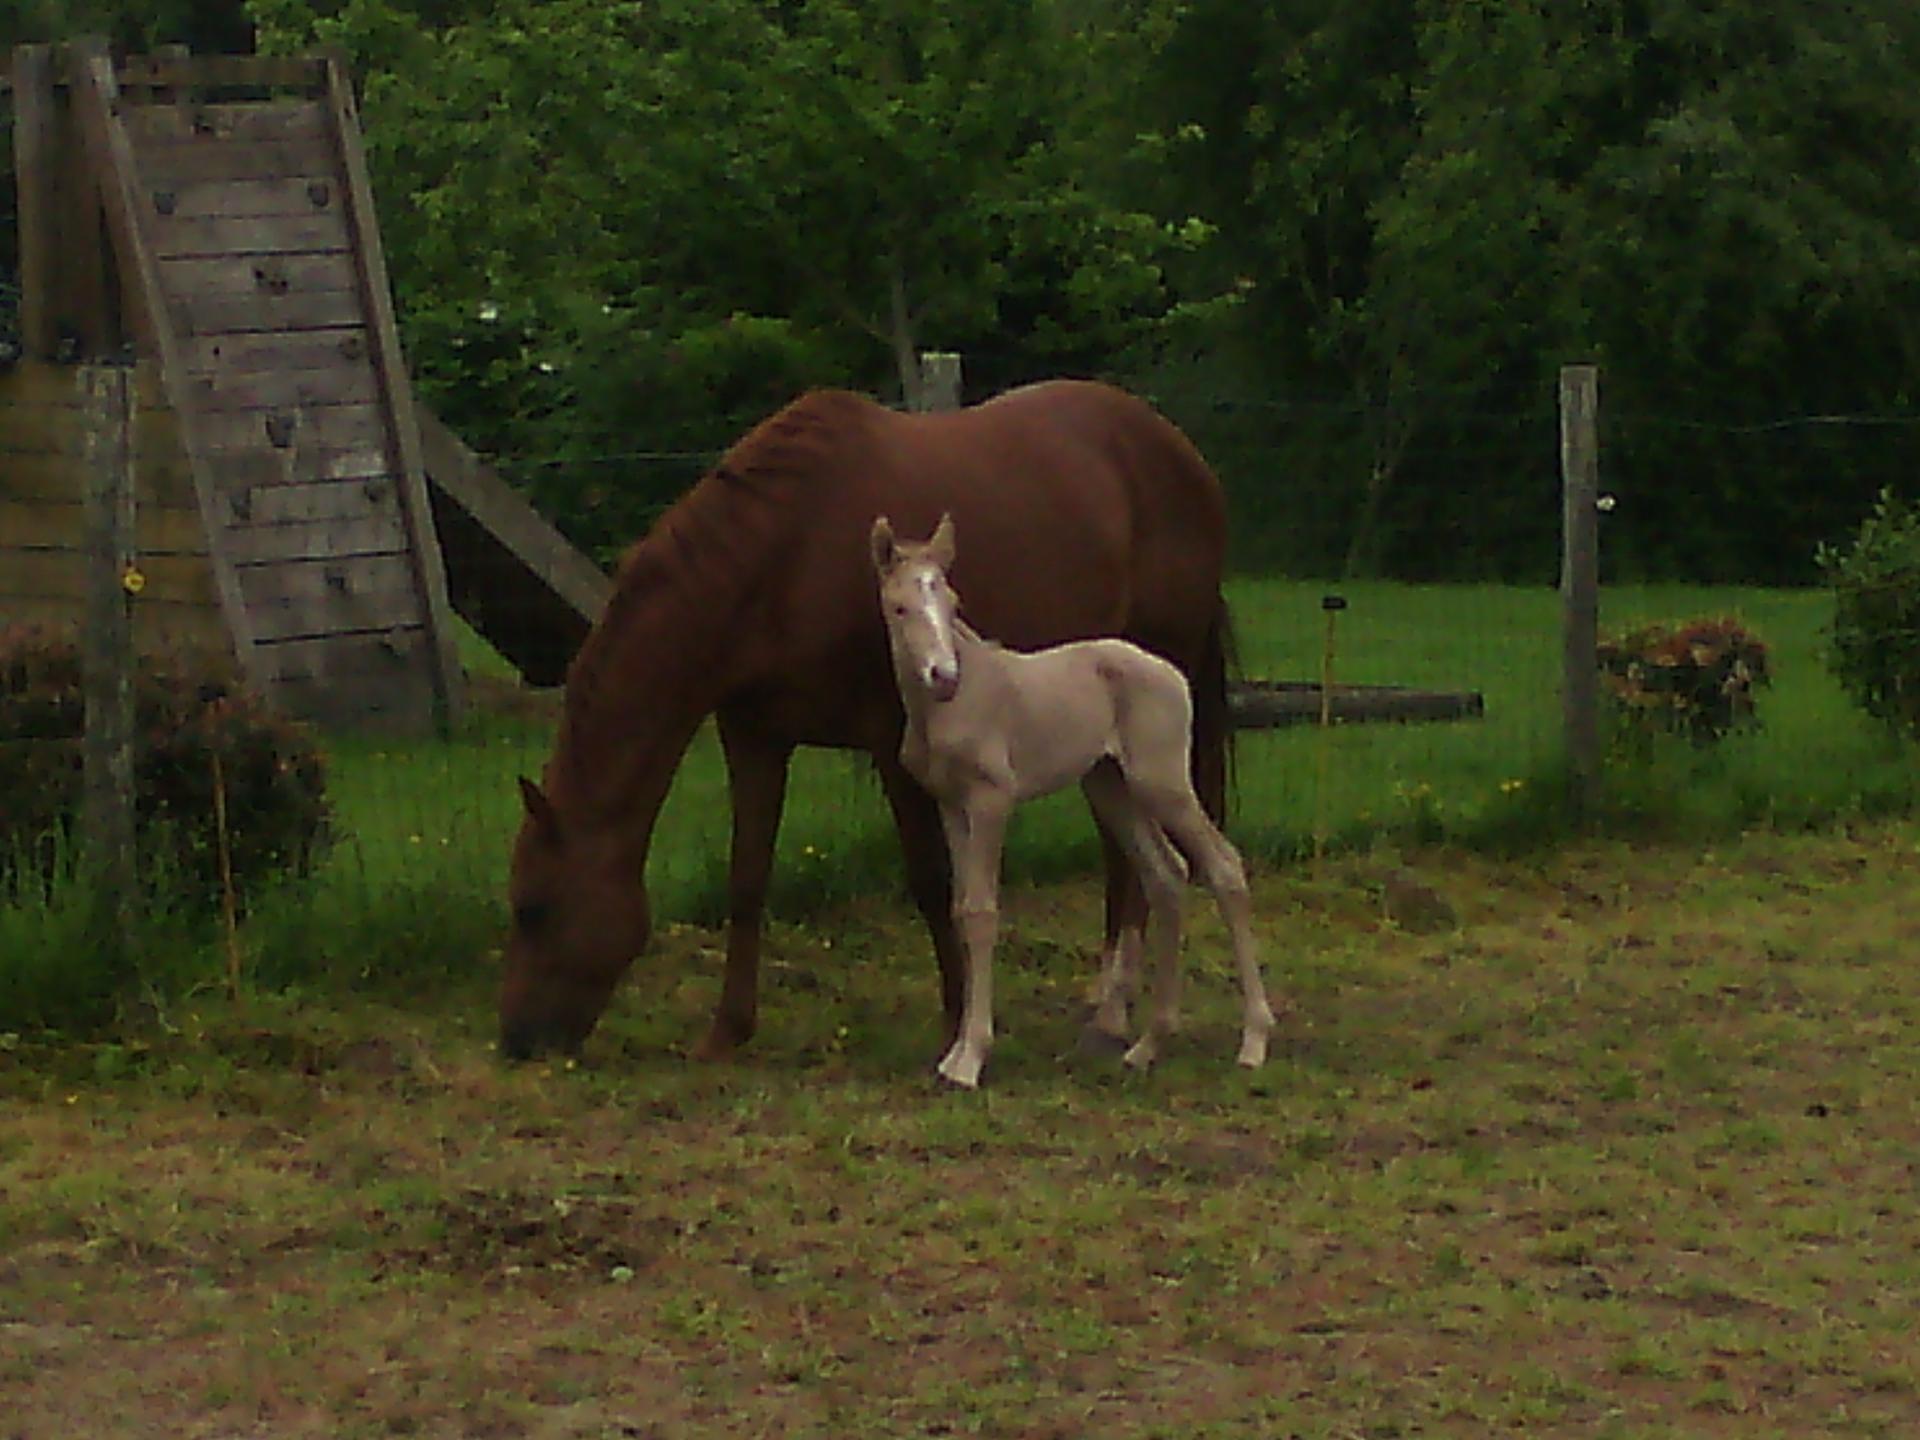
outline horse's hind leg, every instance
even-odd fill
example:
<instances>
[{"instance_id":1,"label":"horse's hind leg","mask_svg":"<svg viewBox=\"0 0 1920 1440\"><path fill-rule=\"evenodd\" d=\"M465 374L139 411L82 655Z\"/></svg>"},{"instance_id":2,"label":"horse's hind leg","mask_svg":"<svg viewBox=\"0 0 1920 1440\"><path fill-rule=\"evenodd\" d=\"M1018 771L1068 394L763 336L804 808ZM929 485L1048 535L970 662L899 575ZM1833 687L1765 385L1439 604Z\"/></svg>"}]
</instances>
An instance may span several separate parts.
<instances>
[{"instance_id":1,"label":"horse's hind leg","mask_svg":"<svg viewBox=\"0 0 1920 1440\"><path fill-rule=\"evenodd\" d=\"M953 914L952 862L936 802L906 771L894 753L875 756L877 771L888 799L902 848L910 894L922 915L934 949L940 975L944 1021L943 1054L959 1037L964 1005L966 962Z\"/></svg>"},{"instance_id":2,"label":"horse's hind leg","mask_svg":"<svg viewBox=\"0 0 1920 1440\"><path fill-rule=\"evenodd\" d=\"M1197 799L1190 794L1167 798L1155 806L1160 821L1191 858L1199 879L1213 894L1228 931L1242 990L1243 1022L1238 1064L1249 1069L1264 1064L1275 1019L1260 973L1252 924L1252 903L1243 860L1237 850L1205 814Z\"/></svg>"}]
</instances>

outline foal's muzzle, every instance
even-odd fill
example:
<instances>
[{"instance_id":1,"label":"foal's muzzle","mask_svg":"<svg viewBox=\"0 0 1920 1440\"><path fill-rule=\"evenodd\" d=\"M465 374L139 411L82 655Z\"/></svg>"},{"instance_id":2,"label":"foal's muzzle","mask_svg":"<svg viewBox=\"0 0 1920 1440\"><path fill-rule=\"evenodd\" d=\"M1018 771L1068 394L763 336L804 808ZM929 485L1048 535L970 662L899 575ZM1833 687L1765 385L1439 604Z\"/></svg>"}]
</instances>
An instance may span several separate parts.
<instances>
[{"instance_id":1,"label":"foal's muzzle","mask_svg":"<svg viewBox=\"0 0 1920 1440\"><path fill-rule=\"evenodd\" d=\"M929 668L926 674L926 685L931 698L937 702L944 703L952 700L960 687L960 675L957 667L936 665Z\"/></svg>"}]
</instances>

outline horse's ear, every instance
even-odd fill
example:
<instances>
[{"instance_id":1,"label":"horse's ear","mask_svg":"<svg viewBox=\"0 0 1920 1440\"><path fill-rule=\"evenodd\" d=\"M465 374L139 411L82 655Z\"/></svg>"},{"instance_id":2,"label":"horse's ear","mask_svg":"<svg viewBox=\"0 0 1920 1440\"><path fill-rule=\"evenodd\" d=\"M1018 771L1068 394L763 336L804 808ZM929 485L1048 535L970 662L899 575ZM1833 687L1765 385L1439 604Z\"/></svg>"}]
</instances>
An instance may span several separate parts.
<instances>
[{"instance_id":1,"label":"horse's ear","mask_svg":"<svg viewBox=\"0 0 1920 1440\"><path fill-rule=\"evenodd\" d=\"M877 571L884 575L891 571L897 561L898 549L889 519L883 515L876 518L870 534L870 546L873 563Z\"/></svg>"},{"instance_id":2,"label":"horse's ear","mask_svg":"<svg viewBox=\"0 0 1920 1440\"><path fill-rule=\"evenodd\" d=\"M954 562L956 551L955 528L950 513L943 513L941 520L929 542L928 547L932 557L943 571L949 570Z\"/></svg>"},{"instance_id":3,"label":"horse's ear","mask_svg":"<svg viewBox=\"0 0 1920 1440\"><path fill-rule=\"evenodd\" d=\"M530 819L551 838L558 839L560 831L559 817L551 801L534 781L521 776L518 781L526 813Z\"/></svg>"}]
</instances>

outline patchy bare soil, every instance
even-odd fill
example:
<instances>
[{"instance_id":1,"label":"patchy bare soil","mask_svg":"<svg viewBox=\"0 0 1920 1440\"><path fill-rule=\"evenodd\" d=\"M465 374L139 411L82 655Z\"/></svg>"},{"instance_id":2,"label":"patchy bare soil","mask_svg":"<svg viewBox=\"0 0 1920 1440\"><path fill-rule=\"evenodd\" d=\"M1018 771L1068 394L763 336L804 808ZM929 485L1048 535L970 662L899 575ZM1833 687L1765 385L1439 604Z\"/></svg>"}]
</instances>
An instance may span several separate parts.
<instances>
[{"instance_id":1,"label":"patchy bare soil","mask_svg":"<svg viewBox=\"0 0 1920 1440\"><path fill-rule=\"evenodd\" d=\"M688 929L665 937L578 1066L503 1067L492 1056L481 990L408 1007L287 995L185 1008L113 1044L0 1050L0 1437L133 1436L1304 1436L1908 1436L1920 1432L1920 1048L1920 831L1893 825L1815 838L1758 837L1706 851L1599 845L1513 866L1440 853L1410 859L1459 916L1458 928L1415 936L1384 918L1381 859L1268 875L1260 886L1270 982L1293 1003L1272 1064L1251 1078L1233 1070L1234 998L1217 926L1196 922L1189 1026L1175 1056L1148 1078L1076 1052L1077 1017L1097 911L1091 884L1019 893L1003 954L1000 1045L981 1095L948 1095L932 1086L934 980L921 937L903 912L877 903L774 935L762 1039L737 1065L704 1068L682 1058L718 986L716 936Z\"/></svg>"}]
</instances>

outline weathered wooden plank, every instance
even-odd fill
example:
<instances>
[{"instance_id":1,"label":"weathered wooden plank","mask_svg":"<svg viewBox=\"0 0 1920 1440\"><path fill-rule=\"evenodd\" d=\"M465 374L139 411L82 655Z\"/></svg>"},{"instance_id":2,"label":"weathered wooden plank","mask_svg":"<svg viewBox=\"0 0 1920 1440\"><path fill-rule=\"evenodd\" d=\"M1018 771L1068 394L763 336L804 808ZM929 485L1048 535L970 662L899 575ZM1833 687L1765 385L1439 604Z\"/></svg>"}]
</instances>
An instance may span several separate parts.
<instances>
[{"instance_id":1,"label":"weathered wooden plank","mask_svg":"<svg viewBox=\"0 0 1920 1440\"><path fill-rule=\"evenodd\" d=\"M366 479L391 474L391 459L384 450L371 448L331 449L316 446L303 449L273 450L233 450L209 453L203 457L203 464L216 491L224 494L257 487L300 485L316 481Z\"/></svg>"},{"instance_id":2,"label":"weathered wooden plank","mask_svg":"<svg viewBox=\"0 0 1920 1440\"><path fill-rule=\"evenodd\" d=\"M364 325L286 335L241 335L186 338L182 345L183 362L189 375L212 378L217 388L226 386L235 376L253 376L325 369L342 362L371 365L368 335Z\"/></svg>"},{"instance_id":3,"label":"weathered wooden plank","mask_svg":"<svg viewBox=\"0 0 1920 1440\"><path fill-rule=\"evenodd\" d=\"M12 458L34 456L81 456L85 429L79 424L80 412L57 407L44 408L14 407L0 409L0 456ZM163 454L179 448L177 424L171 413L145 409L135 419L136 444L141 455Z\"/></svg>"},{"instance_id":4,"label":"weathered wooden plank","mask_svg":"<svg viewBox=\"0 0 1920 1440\"><path fill-rule=\"evenodd\" d=\"M142 189L148 213L170 223L231 219L297 219L337 212L341 205L339 181L328 175L247 180L193 181L177 185L156 183L142 173Z\"/></svg>"},{"instance_id":5,"label":"weathered wooden plank","mask_svg":"<svg viewBox=\"0 0 1920 1440\"><path fill-rule=\"evenodd\" d=\"M72 102L120 264L121 283L141 312L148 354L157 358L188 453L195 458L195 489L204 511L214 502L198 463L198 438L193 433L183 389L184 373L179 343L164 308L155 251L142 225L133 149L123 123L110 59L103 44L91 42L74 46ZM213 559L202 571L210 573L235 650L250 680L260 684L245 608L222 547L221 531L215 526L207 532Z\"/></svg>"},{"instance_id":6,"label":"weathered wooden plank","mask_svg":"<svg viewBox=\"0 0 1920 1440\"><path fill-rule=\"evenodd\" d=\"M17 47L14 57L14 160L19 243L18 251L21 341L28 355L49 356L60 341L54 302L58 250L56 240L56 179L58 160L52 54L50 47L40 44Z\"/></svg>"},{"instance_id":7,"label":"weathered wooden plank","mask_svg":"<svg viewBox=\"0 0 1920 1440\"><path fill-rule=\"evenodd\" d=\"M432 653L431 666L444 720L450 721L463 707L463 674L456 649L447 580L427 487L410 379L401 347L368 167L361 141L355 98L340 55L330 53L325 60L326 98L331 132L337 145L347 192L345 204L354 237L376 366L387 387L386 399L401 488L402 508L421 583Z\"/></svg>"},{"instance_id":8,"label":"weathered wooden plank","mask_svg":"<svg viewBox=\"0 0 1920 1440\"><path fill-rule=\"evenodd\" d=\"M0 499L21 502L74 502L84 488L81 458L75 453L14 454L0 451ZM196 502L190 471L183 453L175 450L157 454L149 450L140 455L137 476L141 506L193 508Z\"/></svg>"},{"instance_id":9,"label":"weathered wooden plank","mask_svg":"<svg viewBox=\"0 0 1920 1440\"><path fill-rule=\"evenodd\" d=\"M350 236L343 218L332 209L303 215L178 217L151 214L147 220L155 253L162 258L223 255L236 252L284 254L348 249Z\"/></svg>"},{"instance_id":10,"label":"weathered wooden plank","mask_svg":"<svg viewBox=\"0 0 1920 1440\"><path fill-rule=\"evenodd\" d=\"M151 146L197 140L213 140L243 144L317 140L327 139L327 116L320 101L266 101L127 106L124 121L131 138L143 151Z\"/></svg>"},{"instance_id":11,"label":"weathered wooden plank","mask_svg":"<svg viewBox=\"0 0 1920 1440\"><path fill-rule=\"evenodd\" d=\"M264 293L254 296L216 297L206 299L172 298L169 302L170 313L183 336L294 331L349 324L363 318L359 298L352 292L335 291L310 293Z\"/></svg>"},{"instance_id":12,"label":"weathered wooden plank","mask_svg":"<svg viewBox=\"0 0 1920 1440\"><path fill-rule=\"evenodd\" d=\"M328 731L351 731L373 734L420 734L433 728L438 718L438 697L429 672L422 667L381 679L378 683L363 681L345 684L332 680L289 679L276 685L275 702L287 713Z\"/></svg>"},{"instance_id":13,"label":"weathered wooden plank","mask_svg":"<svg viewBox=\"0 0 1920 1440\"><path fill-rule=\"evenodd\" d=\"M85 507L79 500L29 501L10 499L0 492L0 547L19 549L62 549L76 547L84 533ZM136 546L142 554L203 554L208 549L198 508L161 508L144 504L137 509Z\"/></svg>"},{"instance_id":14,"label":"weathered wooden plank","mask_svg":"<svg viewBox=\"0 0 1920 1440\"><path fill-rule=\"evenodd\" d=\"M53 408L79 410L84 398L77 383L78 371L75 367L31 362L16 365L0 374L0 410L43 410ZM10 417L0 416L0 424L12 423Z\"/></svg>"},{"instance_id":15,"label":"weathered wooden plank","mask_svg":"<svg viewBox=\"0 0 1920 1440\"><path fill-rule=\"evenodd\" d=\"M317 481L292 485L270 486L234 492L228 496L235 523L270 525L358 519L375 514L393 513L395 506L395 485L391 475L344 481Z\"/></svg>"},{"instance_id":16,"label":"weathered wooden plank","mask_svg":"<svg viewBox=\"0 0 1920 1440\"><path fill-rule=\"evenodd\" d=\"M207 372L190 378L187 388L202 411L285 409L374 403L379 395L377 378L370 362L340 359L325 368L229 373L225 378Z\"/></svg>"},{"instance_id":17,"label":"weathered wooden plank","mask_svg":"<svg viewBox=\"0 0 1920 1440\"><path fill-rule=\"evenodd\" d=\"M240 576L259 641L272 641L359 632L383 632L421 622L421 606L408 556L398 555L244 568Z\"/></svg>"},{"instance_id":18,"label":"weathered wooden plank","mask_svg":"<svg viewBox=\"0 0 1920 1440\"><path fill-rule=\"evenodd\" d=\"M164 261L159 271L170 296L180 299L249 298L300 293L354 291L355 273L351 257L343 252L318 255L193 257Z\"/></svg>"},{"instance_id":19,"label":"weathered wooden plank","mask_svg":"<svg viewBox=\"0 0 1920 1440\"><path fill-rule=\"evenodd\" d=\"M275 642L257 646L264 669L275 681L304 681L352 685L358 682L403 684L410 672L431 676L428 667L429 640L423 627L402 625L378 632L346 634Z\"/></svg>"},{"instance_id":20,"label":"weathered wooden plank","mask_svg":"<svg viewBox=\"0 0 1920 1440\"><path fill-rule=\"evenodd\" d=\"M264 410L207 411L197 423L197 441L209 452L266 448L289 451L378 449L389 439L385 416L377 404L332 405Z\"/></svg>"},{"instance_id":21,"label":"weathered wooden plank","mask_svg":"<svg viewBox=\"0 0 1920 1440\"><path fill-rule=\"evenodd\" d=\"M126 57L120 61L115 74L121 85L131 89L164 88L192 89L228 87L255 87L315 90L324 84L324 61L318 58L247 55L150 55Z\"/></svg>"},{"instance_id":22,"label":"weathered wooden plank","mask_svg":"<svg viewBox=\"0 0 1920 1440\"><path fill-rule=\"evenodd\" d=\"M1329 718L1333 724L1435 722L1482 718L1485 702L1480 692L1439 692L1397 686L1336 685L1326 699ZM1249 681L1231 686L1228 697L1229 723L1236 729L1266 729L1320 723L1323 705L1323 687L1315 682Z\"/></svg>"},{"instance_id":23,"label":"weathered wooden plank","mask_svg":"<svg viewBox=\"0 0 1920 1440\"><path fill-rule=\"evenodd\" d=\"M142 655L192 653L230 654L230 645L218 608L209 604L185 604L154 596L146 590L134 606L132 617L135 650ZM0 594L0 623L22 623L74 628L81 622L83 601L76 597L30 596L23 597Z\"/></svg>"},{"instance_id":24,"label":"weathered wooden plank","mask_svg":"<svg viewBox=\"0 0 1920 1440\"><path fill-rule=\"evenodd\" d=\"M78 601L85 595L86 554L82 548L51 550L0 550L0 599L40 597ZM140 599L211 606L217 603L215 578L205 555L158 555L141 560L140 567L145 583Z\"/></svg>"},{"instance_id":25,"label":"weathered wooden plank","mask_svg":"<svg viewBox=\"0 0 1920 1440\"><path fill-rule=\"evenodd\" d=\"M407 550L407 537L397 505L390 505L384 512L349 518L266 525L233 525L226 530L227 551L236 568L283 561L403 553Z\"/></svg>"},{"instance_id":26,"label":"weathered wooden plank","mask_svg":"<svg viewBox=\"0 0 1920 1440\"><path fill-rule=\"evenodd\" d=\"M135 144L143 175L155 185L174 186L215 181L275 179L296 176L325 176L332 173L333 155L322 133L276 140L234 140L214 135L182 141L151 139Z\"/></svg>"}]
</instances>

